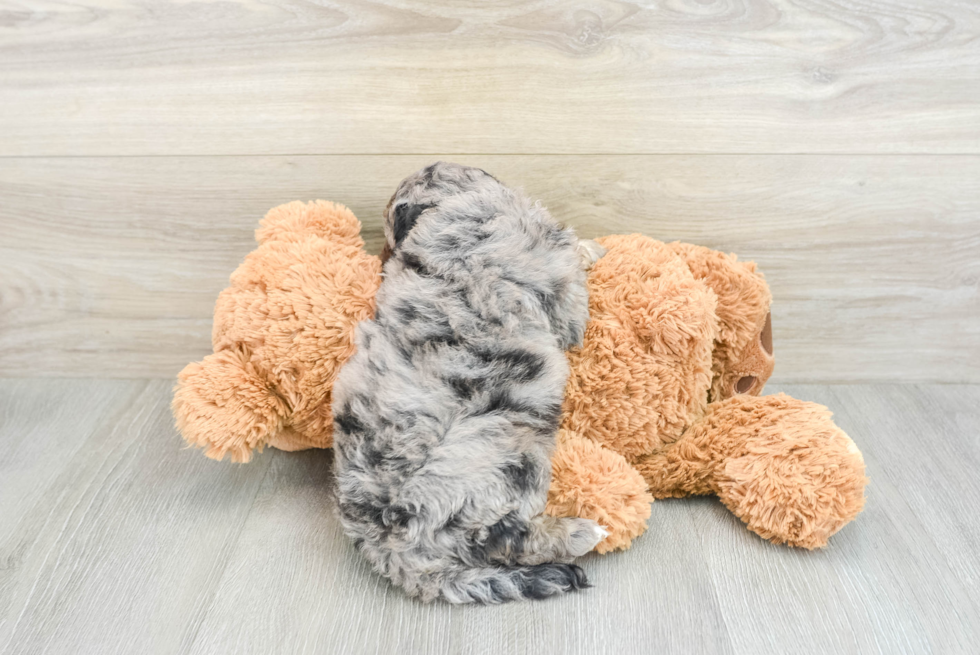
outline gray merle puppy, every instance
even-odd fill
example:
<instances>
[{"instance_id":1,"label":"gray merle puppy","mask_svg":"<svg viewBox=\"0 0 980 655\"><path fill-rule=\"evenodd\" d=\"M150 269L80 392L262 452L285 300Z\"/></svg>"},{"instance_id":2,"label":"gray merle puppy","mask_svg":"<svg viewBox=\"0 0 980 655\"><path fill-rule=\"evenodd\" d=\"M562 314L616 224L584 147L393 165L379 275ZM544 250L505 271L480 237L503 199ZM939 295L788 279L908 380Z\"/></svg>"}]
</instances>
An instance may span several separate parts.
<instances>
[{"instance_id":1,"label":"gray merle puppy","mask_svg":"<svg viewBox=\"0 0 980 655\"><path fill-rule=\"evenodd\" d=\"M589 265L602 250L593 242L581 247L573 232L558 225L546 211L480 169L439 162L402 181L385 211L386 256L383 282L377 294L375 319L358 325L355 352L334 384L335 461L339 506L343 528L379 573L423 600L494 603L519 598L540 598L589 586L582 570L569 561L590 551L607 533L592 520L543 516L551 473L550 464L568 370L564 350L581 342L588 317L588 301L582 257Z\"/></svg>"}]
</instances>

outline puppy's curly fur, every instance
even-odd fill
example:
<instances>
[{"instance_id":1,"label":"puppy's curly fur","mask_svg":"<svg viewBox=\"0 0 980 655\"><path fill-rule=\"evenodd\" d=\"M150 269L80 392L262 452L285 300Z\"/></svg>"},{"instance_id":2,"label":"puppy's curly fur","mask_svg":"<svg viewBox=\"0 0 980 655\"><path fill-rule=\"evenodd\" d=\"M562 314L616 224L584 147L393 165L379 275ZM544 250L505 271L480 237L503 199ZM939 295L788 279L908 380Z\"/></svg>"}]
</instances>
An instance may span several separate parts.
<instances>
[{"instance_id":1,"label":"puppy's curly fur","mask_svg":"<svg viewBox=\"0 0 980 655\"><path fill-rule=\"evenodd\" d=\"M568 369L563 350L581 342L588 317L587 289L576 236L553 220L545 210L481 170L439 162L402 181L384 214L388 254L375 319L358 325L355 354L344 367L334 386L335 445L339 508L345 530L379 573L423 600L492 603L521 598L539 598L588 586L583 570L568 562L592 549L606 534L593 520L543 516L551 474L550 457L555 441Z\"/></svg>"}]
</instances>

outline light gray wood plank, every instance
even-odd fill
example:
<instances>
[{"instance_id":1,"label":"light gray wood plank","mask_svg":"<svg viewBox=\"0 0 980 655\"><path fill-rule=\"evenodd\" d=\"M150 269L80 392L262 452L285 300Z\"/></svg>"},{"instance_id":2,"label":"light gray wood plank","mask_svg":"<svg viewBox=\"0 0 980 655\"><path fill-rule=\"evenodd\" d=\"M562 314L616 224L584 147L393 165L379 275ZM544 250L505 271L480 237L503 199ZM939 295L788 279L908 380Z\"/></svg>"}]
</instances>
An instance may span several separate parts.
<instances>
[{"instance_id":1,"label":"light gray wood plank","mask_svg":"<svg viewBox=\"0 0 980 655\"><path fill-rule=\"evenodd\" d=\"M5 566L2 575L3 622L0 634L0 651L7 654L46 653L178 653L193 641L268 464L260 462L254 467L221 466L182 446L169 414L169 381L114 383L85 381L30 383L5 382L0 385L7 397L0 445L17 444L26 425L34 441L30 448L21 445L18 470L32 475L4 476L3 487L14 486L16 491L4 499L22 501L14 521L6 522L2 544ZM61 469L46 473L45 463L61 461ZM119 398L106 398L114 390Z\"/></svg>"},{"instance_id":2,"label":"light gray wood plank","mask_svg":"<svg viewBox=\"0 0 980 655\"><path fill-rule=\"evenodd\" d=\"M275 453L273 463L229 563L211 609L198 634L192 653L344 652L401 653L461 653L486 654L552 652L573 653L640 653L655 644L666 652L730 652L728 638L694 533L689 529L686 508L675 504L659 514L649 536L624 555L586 558L584 565L596 587L584 592L542 602L512 604L494 607L453 607L445 604L423 605L408 598L372 572L341 532L330 490L330 452L320 451L300 453Z\"/></svg>"},{"instance_id":3,"label":"light gray wood plank","mask_svg":"<svg viewBox=\"0 0 980 655\"><path fill-rule=\"evenodd\" d=\"M69 469L79 456L84 457L91 435L105 423L117 419L146 387L146 381L94 381L85 384L66 380L0 380L0 500L0 648L7 643L33 585L50 535L64 526L64 503L71 502L64 481L74 475Z\"/></svg>"},{"instance_id":4,"label":"light gray wood plank","mask_svg":"<svg viewBox=\"0 0 980 655\"><path fill-rule=\"evenodd\" d=\"M980 157L914 156L470 156L455 159L485 168L543 200L557 218L575 226L583 236L637 231L665 240L681 239L739 254L760 264L773 288L777 378L786 381L980 381ZM0 313L0 376L173 376L183 365L209 352L213 302L234 268L254 246L253 229L269 207L295 199L327 198L349 204L362 220L369 249L380 249L380 212L400 178L438 156L234 157L0 159Z\"/></svg>"},{"instance_id":5,"label":"light gray wood plank","mask_svg":"<svg viewBox=\"0 0 980 655\"><path fill-rule=\"evenodd\" d=\"M865 512L833 538L828 548L814 553L769 545L745 531L719 504L719 514L696 523L728 625L739 626L731 634L737 652L843 652L878 653L970 652L980 634L976 573L980 564L977 548L961 547L964 532L976 535L980 493L976 488L957 487L958 494L944 489L945 470L957 478L972 473L969 462L947 455L966 450L980 428L980 418L973 412L966 430L948 429L941 417L966 399L975 407L980 399L979 387L854 386L768 385L767 394L783 390L796 397L826 404L834 410L837 423L855 440L865 455L870 481ZM909 400L919 395L935 402L930 406ZM943 395L949 387L959 390L953 397ZM937 450L939 441L948 445Z\"/></svg>"},{"instance_id":6,"label":"light gray wood plank","mask_svg":"<svg viewBox=\"0 0 980 655\"><path fill-rule=\"evenodd\" d=\"M295 1L157 2L86 0L82 2L3 2L0 12L0 155L218 154L484 152L500 153L813 152L980 152L980 17L973 3L956 0L915 0L893 3L744 0L732 3L617 1L606 0L467 3L343 0L321 3Z\"/></svg>"},{"instance_id":7,"label":"light gray wood plank","mask_svg":"<svg viewBox=\"0 0 980 655\"><path fill-rule=\"evenodd\" d=\"M92 434L106 421L110 421L136 399L146 386L146 381L100 380L83 386L77 380L0 380L0 442L4 454L0 461L0 496L5 500L0 505L0 525L9 526L17 525L32 512L46 490L56 486L63 469L83 450ZM8 564L3 570L16 569L17 551L29 548L29 543L21 543L12 551L7 549L0 558Z\"/></svg>"},{"instance_id":8,"label":"light gray wood plank","mask_svg":"<svg viewBox=\"0 0 980 655\"><path fill-rule=\"evenodd\" d=\"M656 502L649 531L626 553L583 560L596 586L586 592L547 601L486 608L415 604L377 578L339 533L329 492L321 483L330 476L328 453L277 454L192 653L266 652L277 647L289 652L533 653L537 652L604 653L678 652L795 653L859 652L872 653L968 652L980 632L975 581L980 557L966 541L977 533L979 491L962 485L943 492L929 474L965 481L972 473L971 461L948 456L974 446L980 422L976 411L956 408L978 406L980 387L771 385L770 392L785 390L798 397L827 403L837 410L837 420L863 448L871 477L867 510L833 539L829 548L813 552L774 546L749 533L717 500L704 498ZM939 417L957 416L955 427Z\"/></svg>"},{"instance_id":9,"label":"light gray wood plank","mask_svg":"<svg viewBox=\"0 0 980 655\"><path fill-rule=\"evenodd\" d=\"M339 652L526 653L548 652L632 654L659 650L682 653L938 653L969 652L980 636L978 597L980 491L974 483L980 427L980 385L771 385L768 389L827 404L864 452L871 480L866 511L819 552L773 546L751 534L714 498L659 501L654 506L650 529L629 552L582 560L596 587L581 593L544 601L488 607L424 606L406 598L373 573L340 532L330 490L330 452L267 452L246 466L212 462L183 447L170 425L168 384L161 381L0 381L0 445L11 453L0 470L0 522L14 529L0 533L0 652L157 653Z\"/></svg>"}]
</instances>

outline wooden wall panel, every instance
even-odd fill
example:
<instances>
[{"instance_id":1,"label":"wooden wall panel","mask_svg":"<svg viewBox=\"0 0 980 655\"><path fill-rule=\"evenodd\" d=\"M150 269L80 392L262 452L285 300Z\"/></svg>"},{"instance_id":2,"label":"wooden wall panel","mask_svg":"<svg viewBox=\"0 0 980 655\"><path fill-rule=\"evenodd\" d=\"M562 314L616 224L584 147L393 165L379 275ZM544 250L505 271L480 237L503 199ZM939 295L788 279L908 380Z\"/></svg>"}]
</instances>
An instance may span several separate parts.
<instances>
[{"instance_id":1,"label":"wooden wall panel","mask_svg":"<svg viewBox=\"0 0 980 655\"><path fill-rule=\"evenodd\" d=\"M0 155L522 153L980 153L980 16L974 3L952 0L887 1L739 0L464 2L380 0L186 2L154 0L82 0L75 2L0 2Z\"/></svg>"},{"instance_id":2,"label":"wooden wall panel","mask_svg":"<svg viewBox=\"0 0 980 655\"><path fill-rule=\"evenodd\" d=\"M483 167L542 200L554 214L586 236L637 231L664 240L681 239L725 250L759 262L773 288L777 379L833 381L880 380L980 381L980 156L454 156L455 160ZM362 220L369 250L380 250L380 212L400 178L438 156L193 157L0 159L0 376L172 376L188 361L209 353L212 303L243 256L254 247L253 228L269 207L295 199L323 198L348 203Z\"/></svg>"}]
</instances>

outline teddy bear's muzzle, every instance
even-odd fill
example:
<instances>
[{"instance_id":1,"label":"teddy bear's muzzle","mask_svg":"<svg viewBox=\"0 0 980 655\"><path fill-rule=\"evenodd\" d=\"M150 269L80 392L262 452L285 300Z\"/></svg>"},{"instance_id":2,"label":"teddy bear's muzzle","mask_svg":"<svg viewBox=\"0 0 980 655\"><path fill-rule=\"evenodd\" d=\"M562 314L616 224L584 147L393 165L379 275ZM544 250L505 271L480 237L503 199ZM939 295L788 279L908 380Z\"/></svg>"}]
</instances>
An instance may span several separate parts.
<instances>
[{"instance_id":1,"label":"teddy bear's muzzle","mask_svg":"<svg viewBox=\"0 0 980 655\"><path fill-rule=\"evenodd\" d=\"M764 324L757 341L749 345L742 357L742 371L752 371L752 373L744 373L736 378L733 383L731 395L746 394L759 394L772 372L774 364L773 357L771 311L766 316Z\"/></svg>"}]
</instances>

